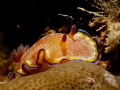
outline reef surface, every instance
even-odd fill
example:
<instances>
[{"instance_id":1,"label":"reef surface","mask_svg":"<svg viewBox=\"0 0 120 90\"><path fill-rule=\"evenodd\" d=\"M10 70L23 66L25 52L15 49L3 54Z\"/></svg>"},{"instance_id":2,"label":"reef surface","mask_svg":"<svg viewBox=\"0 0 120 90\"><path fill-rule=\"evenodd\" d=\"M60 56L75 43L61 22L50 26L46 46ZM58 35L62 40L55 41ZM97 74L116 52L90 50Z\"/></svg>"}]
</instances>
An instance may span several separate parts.
<instances>
[{"instance_id":1,"label":"reef surface","mask_svg":"<svg viewBox=\"0 0 120 90\"><path fill-rule=\"evenodd\" d=\"M120 79L119 77L114 76L107 71L103 68L97 65L91 63L79 61L74 61L76 62L70 62L62 64L56 67L50 69L44 72L35 74L33 75L26 76L9 81L5 84L3 84L0 86L0 90L120 90L120 82L118 82Z\"/></svg>"}]
</instances>

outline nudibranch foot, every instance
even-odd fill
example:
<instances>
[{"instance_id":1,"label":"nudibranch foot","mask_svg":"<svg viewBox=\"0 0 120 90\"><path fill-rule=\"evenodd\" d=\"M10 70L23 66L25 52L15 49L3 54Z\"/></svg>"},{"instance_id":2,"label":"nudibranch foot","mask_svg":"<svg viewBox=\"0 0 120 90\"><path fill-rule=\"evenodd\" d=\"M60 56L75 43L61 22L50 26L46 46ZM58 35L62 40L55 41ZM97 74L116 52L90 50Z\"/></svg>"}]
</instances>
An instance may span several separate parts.
<instances>
[{"instance_id":1,"label":"nudibranch foot","mask_svg":"<svg viewBox=\"0 0 120 90\"><path fill-rule=\"evenodd\" d=\"M59 64L65 63L70 61L67 59L62 59Z\"/></svg>"},{"instance_id":2,"label":"nudibranch foot","mask_svg":"<svg viewBox=\"0 0 120 90\"><path fill-rule=\"evenodd\" d=\"M17 77L23 76L27 76L27 74L22 74L18 72L15 71L13 72L12 73L8 75L9 80L11 80Z\"/></svg>"},{"instance_id":3,"label":"nudibranch foot","mask_svg":"<svg viewBox=\"0 0 120 90\"><path fill-rule=\"evenodd\" d=\"M69 62L69 60L64 58L65 59L59 60L61 61L57 63L53 63L45 62L51 67L58 66L60 64Z\"/></svg>"},{"instance_id":4,"label":"nudibranch foot","mask_svg":"<svg viewBox=\"0 0 120 90\"><path fill-rule=\"evenodd\" d=\"M11 80L17 77L24 76L25 76L39 72L40 72L40 68L43 66L39 64L40 65L36 67L32 67L27 64L28 63L23 63L22 66L22 70L15 71L8 75L8 78Z\"/></svg>"},{"instance_id":5,"label":"nudibranch foot","mask_svg":"<svg viewBox=\"0 0 120 90\"><path fill-rule=\"evenodd\" d=\"M30 67L27 63L23 63L22 66L22 68L23 72L24 72L28 75L33 74L37 72L39 72L39 71L42 66L43 65L40 65L36 67Z\"/></svg>"},{"instance_id":6,"label":"nudibranch foot","mask_svg":"<svg viewBox=\"0 0 120 90\"><path fill-rule=\"evenodd\" d=\"M17 74L21 76L22 74L24 75L28 75L36 73L45 71L51 68L59 65L59 64L76 61L82 61L87 62L96 63L100 60L101 56L99 50L99 43L97 39L93 38L85 31L81 29L78 30L78 32L76 32L76 27L77 26L73 25L69 34L55 33L54 33L47 35L39 40L25 53L22 56L19 63L17 64L15 72L10 76L14 78L16 75ZM14 74L15 73L15 75Z\"/></svg>"},{"instance_id":7,"label":"nudibranch foot","mask_svg":"<svg viewBox=\"0 0 120 90\"><path fill-rule=\"evenodd\" d=\"M43 49L39 49L37 54L36 65L41 65L42 62L45 58L44 59L45 55L45 49L41 48Z\"/></svg>"}]
</instances>

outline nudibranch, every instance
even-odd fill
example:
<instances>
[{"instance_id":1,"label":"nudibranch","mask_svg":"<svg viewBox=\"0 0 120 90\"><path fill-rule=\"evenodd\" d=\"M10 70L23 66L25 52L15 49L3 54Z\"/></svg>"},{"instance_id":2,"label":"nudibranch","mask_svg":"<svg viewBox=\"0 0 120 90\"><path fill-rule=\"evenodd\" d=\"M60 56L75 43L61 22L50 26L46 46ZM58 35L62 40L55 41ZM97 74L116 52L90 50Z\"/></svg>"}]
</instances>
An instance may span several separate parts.
<instances>
[{"instance_id":1,"label":"nudibranch","mask_svg":"<svg viewBox=\"0 0 120 90\"><path fill-rule=\"evenodd\" d=\"M100 54L98 49L99 45L97 39L91 37L86 31L79 29L77 33L76 32L76 27L77 26L73 25L69 34L55 33L54 33L47 35L39 40L29 49L23 54L19 61L19 62L16 67L15 71L9 75L10 80L11 79L15 78L19 76L23 76L32 74L45 71L51 68L60 64L72 61L80 61L78 60L89 62L95 63L99 61L97 60L100 60Z\"/></svg>"}]
</instances>

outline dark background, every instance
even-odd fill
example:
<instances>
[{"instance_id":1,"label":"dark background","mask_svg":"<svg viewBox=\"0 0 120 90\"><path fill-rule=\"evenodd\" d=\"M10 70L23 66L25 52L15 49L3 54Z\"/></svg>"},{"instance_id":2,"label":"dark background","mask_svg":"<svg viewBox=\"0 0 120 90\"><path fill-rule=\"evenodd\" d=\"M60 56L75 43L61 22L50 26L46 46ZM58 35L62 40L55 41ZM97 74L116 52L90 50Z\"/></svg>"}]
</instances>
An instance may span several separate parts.
<instances>
[{"instance_id":1,"label":"dark background","mask_svg":"<svg viewBox=\"0 0 120 90\"><path fill-rule=\"evenodd\" d=\"M92 32L87 29L89 28L88 23L90 19L94 16L87 13L76 9L78 8L76 7L82 7L88 10L95 11L95 8L94 8L84 0L33 0L29 1L17 0L13 1L9 0L10 1L1 1L1 8L0 23L1 21L0 28L0 32L5 34L4 35L4 36L2 44L6 45L12 49L13 49L19 46L21 43L25 45L25 44L29 44L31 45L37 41L42 33L44 32L45 27L50 26L52 26L52 29L56 29L56 30L62 26L63 24L63 23L68 25L71 22L77 25L77 28L81 28L90 32ZM74 20L68 19L64 17L57 15L59 14L66 14L71 16L74 17ZM17 28L17 25L21 26L19 27L21 28ZM71 28L71 25L70 26Z\"/></svg>"},{"instance_id":2,"label":"dark background","mask_svg":"<svg viewBox=\"0 0 120 90\"><path fill-rule=\"evenodd\" d=\"M96 28L92 28L88 26L89 21L92 19L93 15L88 14L87 12L82 12L84 11L77 10L77 7L82 7L90 11L99 11L93 7L85 0L32 0L28 1L24 0L17 0L13 1L9 0L10 1L8 1L4 0L0 1L0 57L2 56L4 52L7 52L8 56L12 50L17 48L20 44L26 45L27 44L32 45L39 39L40 39L41 34L43 34L47 26L51 26L51 29L58 30L61 26L65 25L66 26L70 29L71 25L75 23L78 29L80 28L85 30L92 35L92 36L97 35L99 36L99 32L95 32ZM110 66L112 66L110 71L113 72L120 72L120 61L118 56L114 52L107 55L105 54L102 59L103 60L109 60L109 56L111 60L113 65ZM57 14L63 14L72 16L74 18L72 21L72 19L60 16ZM95 0L86 0L89 1L93 4L93 1ZM114 57L116 57L118 58L114 60ZM20 28L16 27L19 26L20 26ZM4 56L3 59L5 59ZM2 55L1 53L2 51Z\"/></svg>"}]
</instances>

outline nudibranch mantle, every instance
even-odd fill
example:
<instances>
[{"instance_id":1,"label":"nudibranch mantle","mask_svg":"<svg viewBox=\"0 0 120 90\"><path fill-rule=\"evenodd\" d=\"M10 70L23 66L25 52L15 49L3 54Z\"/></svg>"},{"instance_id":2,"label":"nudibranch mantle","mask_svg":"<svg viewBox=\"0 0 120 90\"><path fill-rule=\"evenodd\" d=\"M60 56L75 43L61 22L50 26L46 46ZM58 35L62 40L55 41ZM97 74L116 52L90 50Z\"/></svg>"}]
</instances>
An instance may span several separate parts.
<instances>
[{"instance_id":1,"label":"nudibranch mantle","mask_svg":"<svg viewBox=\"0 0 120 90\"><path fill-rule=\"evenodd\" d=\"M90 62L96 62L100 59L100 55L98 49L98 44L97 40L91 37L87 32L83 31L82 30L76 33L76 27L77 26L73 25L69 34L56 33L50 34L44 37L39 40L25 53L24 53L19 62L16 68L15 72L12 73L12 77L10 75L10 78L14 78L17 75L15 74L23 75L27 75L35 73L40 72L47 70L52 67L55 66L60 65L58 64L65 63L71 61L75 61L80 60Z\"/></svg>"}]
</instances>

